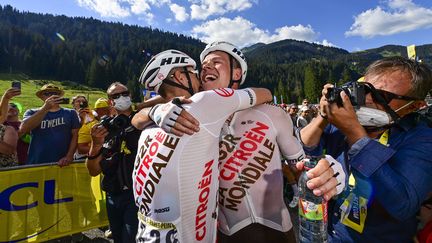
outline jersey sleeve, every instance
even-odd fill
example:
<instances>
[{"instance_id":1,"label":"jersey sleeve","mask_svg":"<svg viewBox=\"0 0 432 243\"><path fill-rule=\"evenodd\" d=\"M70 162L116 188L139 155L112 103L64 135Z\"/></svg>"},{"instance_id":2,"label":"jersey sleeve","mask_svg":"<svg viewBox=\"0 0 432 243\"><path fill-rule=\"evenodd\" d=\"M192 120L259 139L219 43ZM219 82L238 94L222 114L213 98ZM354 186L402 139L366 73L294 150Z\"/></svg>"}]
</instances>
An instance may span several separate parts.
<instances>
[{"instance_id":1,"label":"jersey sleeve","mask_svg":"<svg viewBox=\"0 0 432 243\"><path fill-rule=\"evenodd\" d=\"M207 123L216 121L221 119L225 119L231 114L239 110L250 108L256 104L256 96L255 92L251 89L247 89L235 90L227 88L218 89L201 92L194 95L191 99L194 103L191 105L185 105L184 107L189 107L188 111L194 116L202 123Z\"/></svg>"},{"instance_id":2,"label":"jersey sleeve","mask_svg":"<svg viewBox=\"0 0 432 243\"><path fill-rule=\"evenodd\" d=\"M304 152L302 147L298 139L294 135L293 125L291 119L287 113L281 109L276 107L274 114L271 118L273 119L273 123L277 132L277 137L276 137L279 148L283 156L287 159L289 163L295 163L302 160L304 157Z\"/></svg>"}]
</instances>

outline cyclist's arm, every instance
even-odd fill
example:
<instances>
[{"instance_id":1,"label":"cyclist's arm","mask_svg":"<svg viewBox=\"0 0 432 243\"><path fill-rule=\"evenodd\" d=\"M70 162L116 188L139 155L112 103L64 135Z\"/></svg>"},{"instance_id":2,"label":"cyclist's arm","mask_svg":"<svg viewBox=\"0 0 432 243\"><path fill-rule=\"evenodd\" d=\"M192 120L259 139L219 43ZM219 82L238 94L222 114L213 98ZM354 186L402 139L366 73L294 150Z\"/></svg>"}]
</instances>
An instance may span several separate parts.
<instances>
[{"instance_id":1,"label":"cyclist's arm","mask_svg":"<svg viewBox=\"0 0 432 243\"><path fill-rule=\"evenodd\" d=\"M273 97L271 93L268 89L264 88L249 88L251 89L255 92L256 100L255 106L256 105L257 105L272 101Z\"/></svg>"}]
</instances>

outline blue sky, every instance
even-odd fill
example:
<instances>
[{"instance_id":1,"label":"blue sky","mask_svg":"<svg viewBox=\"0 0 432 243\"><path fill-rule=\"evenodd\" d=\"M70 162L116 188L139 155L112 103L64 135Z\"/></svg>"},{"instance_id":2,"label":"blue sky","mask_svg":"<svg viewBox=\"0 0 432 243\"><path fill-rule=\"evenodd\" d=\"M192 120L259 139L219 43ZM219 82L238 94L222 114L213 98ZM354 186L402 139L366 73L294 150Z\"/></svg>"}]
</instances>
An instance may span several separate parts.
<instances>
[{"instance_id":1,"label":"blue sky","mask_svg":"<svg viewBox=\"0 0 432 243\"><path fill-rule=\"evenodd\" d=\"M196 37L207 43L216 40L227 40L242 47L259 42L268 43L284 39L295 39L343 48L351 52L379 47L388 44L408 45L413 44L419 45L432 43L432 0L385 0L381 1L367 0L41 0L0 0L0 5L10 4L19 10L41 13L49 13L58 15L94 17L101 20L146 26Z\"/></svg>"}]
</instances>

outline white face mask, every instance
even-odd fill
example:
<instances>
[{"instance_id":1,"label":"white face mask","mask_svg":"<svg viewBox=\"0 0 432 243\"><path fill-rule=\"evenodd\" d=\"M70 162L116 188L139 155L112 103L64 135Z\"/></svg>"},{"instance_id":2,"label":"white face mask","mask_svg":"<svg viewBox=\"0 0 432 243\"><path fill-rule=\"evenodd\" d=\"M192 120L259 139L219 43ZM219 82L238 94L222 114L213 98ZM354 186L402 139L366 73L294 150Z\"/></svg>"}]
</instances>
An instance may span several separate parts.
<instances>
[{"instance_id":1,"label":"white face mask","mask_svg":"<svg viewBox=\"0 0 432 243\"><path fill-rule=\"evenodd\" d=\"M385 111L373 108L365 107L361 107L358 109L356 109L356 114L360 123L362 126L377 127L382 127L388 125L390 125L393 121L392 117L386 112ZM415 101L411 101L394 111L397 112L403 109L414 102Z\"/></svg>"},{"instance_id":2,"label":"white face mask","mask_svg":"<svg viewBox=\"0 0 432 243\"><path fill-rule=\"evenodd\" d=\"M125 97L126 96L121 96L118 98L113 100L115 105L114 106L115 109L120 111L124 111L130 108L132 104L131 99L129 96Z\"/></svg>"},{"instance_id":3,"label":"white face mask","mask_svg":"<svg viewBox=\"0 0 432 243\"><path fill-rule=\"evenodd\" d=\"M363 126L376 127L380 127L385 126L391 124L392 120L391 116L386 112L381 110L367 107L361 107L358 109L356 109L356 114L361 125Z\"/></svg>"}]
</instances>

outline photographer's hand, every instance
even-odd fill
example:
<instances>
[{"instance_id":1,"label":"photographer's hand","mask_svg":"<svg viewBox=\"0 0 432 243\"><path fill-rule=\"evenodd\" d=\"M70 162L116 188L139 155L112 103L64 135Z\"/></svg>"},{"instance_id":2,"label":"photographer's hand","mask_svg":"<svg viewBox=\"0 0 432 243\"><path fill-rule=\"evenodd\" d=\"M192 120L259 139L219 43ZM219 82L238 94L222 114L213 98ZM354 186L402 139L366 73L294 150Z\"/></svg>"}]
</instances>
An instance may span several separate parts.
<instances>
[{"instance_id":1,"label":"photographer's hand","mask_svg":"<svg viewBox=\"0 0 432 243\"><path fill-rule=\"evenodd\" d=\"M336 102L332 103L328 103L325 99L322 103L323 111L326 115L329 122L334 125L347 137L347 141L350 146L363 137L367 136L366 130L362 126L358 121L357 116L348 96L343 90L340 94L342 101L342 106L337 106Z\"/></svg>"},{"instance_id":2,"label":"photographer's hand","mask_svg":"<svg viewBox=\"0 0 432 243\"><path fill-rule=\"evenodd\" d=\"M48 111L50 110L60 103L60 101L61 97L57 95L53 95L51 96L45 100L44 104L41 109L42 110Z\"/></svg>"},{"instance_id":3,"label":"photographer's hand","mask_svg":"<svg viewBox=\"0 0 432 243\"><path fill-rule=\"evenodd\" d=\"M86 160L86 166L91 176L95 176L99 175L102 171L102 169L100 165L100 162L102 159L101 153L103 144L106 136L108 135L108 130L104 127L99 124L96 124L92 127L91 132L92 140L90 148L88 155L88 157Z\"/></svg>"}]
</instances>

